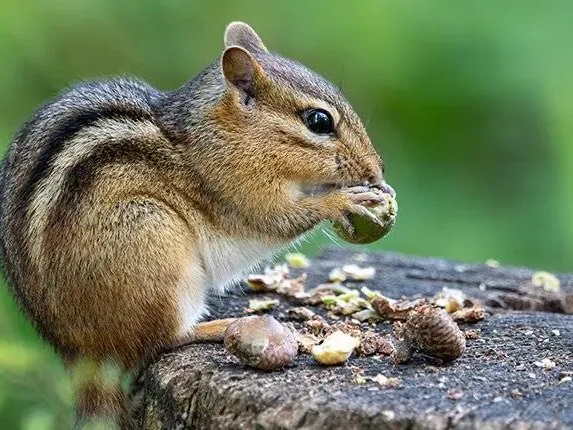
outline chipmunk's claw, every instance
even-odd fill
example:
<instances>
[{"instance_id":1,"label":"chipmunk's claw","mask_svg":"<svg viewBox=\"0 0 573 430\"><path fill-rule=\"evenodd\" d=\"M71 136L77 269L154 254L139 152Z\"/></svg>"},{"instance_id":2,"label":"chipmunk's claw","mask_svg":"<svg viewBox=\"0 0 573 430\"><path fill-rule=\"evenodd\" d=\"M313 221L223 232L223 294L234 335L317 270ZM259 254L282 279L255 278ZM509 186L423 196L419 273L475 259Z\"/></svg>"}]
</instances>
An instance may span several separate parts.
<instances>
[{"instance_id":1,"label":"chipmunk's claw","mask_svg":"<svg viewBox=\"0 0 573 430\"><path fill-rule=\"evenodd\" d=\"M357 204L353 206L351 210L352 212L365 217L369 219L372 223L381 227L382 228L386 228L387 224L368 209L368 208L362 205Z\"/></svg>"},{"instance_id":2,"label":"chipmunk's claw","mask_svg":"<svg viewBox=\"0 0 573 430\"><path fill-rule=\"evenodd\" d=\"M379 189L366 186L355 186L353 187L345 188L344 191L349 197L353 204L375 203L382 202L385 198L383 192Z\"/></svg>"},{"instance_id":3,"label":"chipmunk's claw","mask_svg":"<svg viewBox=\"0 0 573 430\"><path fill-rule=\"evenodd\" d=\"M355 228L350 221L347 214L339 218L338 222L340 223L342 227L348 234L354 238L356 238L356 230Z\"/></svg>"}]
</instances>

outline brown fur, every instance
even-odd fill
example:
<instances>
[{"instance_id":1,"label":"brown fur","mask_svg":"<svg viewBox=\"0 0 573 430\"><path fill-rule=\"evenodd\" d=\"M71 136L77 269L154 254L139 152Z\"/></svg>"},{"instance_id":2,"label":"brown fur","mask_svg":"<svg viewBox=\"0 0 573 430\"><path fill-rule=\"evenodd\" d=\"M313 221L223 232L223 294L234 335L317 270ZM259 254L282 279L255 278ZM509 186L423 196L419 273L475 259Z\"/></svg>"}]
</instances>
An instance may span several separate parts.
<instances>
[{"instance_id":1,"label":"brown fur","mask_svg":"<svg viewBox=\"0 0 573 430\"><path fill-rule=\"evenodd\" d=\"M188 339L189 325L202 315L207 290L216 287L218 272L230 271L234 280L241 275L233 250L251 247L253 256L245 255L245 260L254 265L268 249L278 249L327 219L338 219L358 207L341 186L383 182L381 163L357 115L334 86L302 65L270 53L251 28L241 23L232 23L225 34L226 50L223 57L178 91L164 94L142 83L128 80L81 84L40 109L15 138L3 166L0 190L0 242L5 273L19 303L43 336L71 363L86 358L100 363L111 359L128 371L160 350ZM102 389L95 380L80 390L78 406L83 415L117 413L121 397L116 390ZM312 108L327 109L337 123L335 136L317 136L307 129L300 116L302 111ZM316 195L301 194L299 184L339 184L336 189ZM220 336L223 325L218 325L212 337Z\"/></svg>"}]
</instances>

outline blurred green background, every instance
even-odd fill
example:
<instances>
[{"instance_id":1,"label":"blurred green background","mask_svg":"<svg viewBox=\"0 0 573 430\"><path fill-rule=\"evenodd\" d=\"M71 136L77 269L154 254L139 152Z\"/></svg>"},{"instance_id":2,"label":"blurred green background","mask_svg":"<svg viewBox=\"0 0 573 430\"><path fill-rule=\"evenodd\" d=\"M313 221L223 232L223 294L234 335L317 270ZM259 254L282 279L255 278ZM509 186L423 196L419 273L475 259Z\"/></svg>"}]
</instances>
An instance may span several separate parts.
<instances>
[{"instance_id":1,"label":"blurred green background","mask_svg":"<svg viewBox=\"0 0 573 430\"><path fill-rule=\"evenodd\" d=\"M528 265L555 271L573 271L573 88L573 1L558 1L380 1L249 1L223 1L0 0L0 149L4 151L13 134L37 105L54 96L59 90L79 80L120 74L135 75L163 89L177 88L220 54L224 27L230 20L245 20L254 26L269 48L308 65L341 87L362 117L372 138L388 164L387 177L398 193L400 212L394 233L374 246L381 249L475 261L495 258L506 264ZM39 341L2 286L0 290L0 428L5 429L35 429L64 428L69 415L70 384L53 352ZM319 232L305 249L314 251L329 241Z\"/></svg>"}]
</instances>

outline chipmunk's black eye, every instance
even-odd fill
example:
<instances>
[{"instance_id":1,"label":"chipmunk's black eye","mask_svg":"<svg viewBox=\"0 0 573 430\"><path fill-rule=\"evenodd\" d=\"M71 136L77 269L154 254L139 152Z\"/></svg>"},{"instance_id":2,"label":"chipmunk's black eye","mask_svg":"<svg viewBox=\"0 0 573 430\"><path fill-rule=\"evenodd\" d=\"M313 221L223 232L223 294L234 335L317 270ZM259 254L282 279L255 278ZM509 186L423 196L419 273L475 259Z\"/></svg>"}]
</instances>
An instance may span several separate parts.
<instances>
[{"instance_id":1,"label":"chipmunk's black eye","mask_svg":"<svg viewBox=\"0 0 573 430\"><path fill-rule=\"evenodd\" d=\"M330 134L334 133L334 122L331 115L327 111L320 109L311 109L303 113L303 119L308 129L313 132L317 134Z\"/></svg>"}]
</instances>

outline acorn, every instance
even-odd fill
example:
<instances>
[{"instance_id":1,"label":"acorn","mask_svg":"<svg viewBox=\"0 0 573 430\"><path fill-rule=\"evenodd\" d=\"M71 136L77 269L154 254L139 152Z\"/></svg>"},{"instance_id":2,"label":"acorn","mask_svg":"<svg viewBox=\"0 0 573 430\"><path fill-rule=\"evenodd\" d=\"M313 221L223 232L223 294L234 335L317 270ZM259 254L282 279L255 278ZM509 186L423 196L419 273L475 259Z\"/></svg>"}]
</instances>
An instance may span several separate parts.
<instances>
[{"instance_id":1,"label":"acorn","mask_svg":"<svg viewBox=\"0 0 573 430\"><path fill-rule=\"evenodd\" d=\"M449 314L440 308L429 305L422 305L411 312L401 331L405 342L409 343L416 349L430 356L447 361L453 360L460 357L465 351L466 347L466 339L464 334Z\"/></svg>"},{"instance_id":2,"label":"acorn","mask_svg":"<svg viewBox=\"0 0 573 430\"><path fill-rule=\"evenodd\" d=\"M289 364L294 360L298 352L298 343L295 335L289 327L279 322L270 315L239 318L228 326L224 335L224 344L228 351L246 365L267 371L280 369Z\"/></svg>"},{"instance_id":3,"label":"acorn","mask_svg":"<svg viewBox=\"0 0 573 430\"><path fill-rule=\"evenodd\" d=\"M397 212L397 203L394 197L389 194L385 194L386 198L385 201L369 206L365 205L366 209L380 222L378 223L369 217L361 214L353 213L346 215L347 222L352 226L354 231L349 231L344 224L338 221L333 222L333 228L338 237L349 243L358 244L368 244L377 241L389 233L394 225Z\"/></svg>"}]
</instances>

